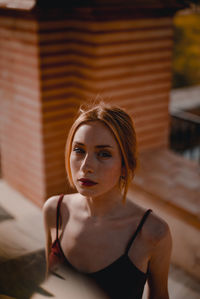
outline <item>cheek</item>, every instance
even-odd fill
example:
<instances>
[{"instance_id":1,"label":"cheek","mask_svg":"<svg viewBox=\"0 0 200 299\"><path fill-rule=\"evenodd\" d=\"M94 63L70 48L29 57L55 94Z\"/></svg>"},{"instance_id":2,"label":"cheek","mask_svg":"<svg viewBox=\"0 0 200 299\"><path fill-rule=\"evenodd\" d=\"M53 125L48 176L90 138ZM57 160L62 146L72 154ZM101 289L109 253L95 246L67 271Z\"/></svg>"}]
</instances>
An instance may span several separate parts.
<instances>
[{"instance_id":1,"label":"cheek","mask_svg":"<svg viewBox=\"0 0 200 299\"><path fill-rule=\"evenodd\" d=\"M70 157L70 167L73 175L74 171L76 171L79 167L80 162L75 158L77 157L74 157L73 152Z\"/></svg>"},{"instance_id":2,"label":"cheek","mask_svg":"<svg viewBox=\"0 0 200 299\"><path fill-rule=\"evenodd\" d=\"M104 175L108 180L109 181L118 181L120 176L121 176L121 163L120 163L117 161L112 161L114 162L109 165L107 165L106 170L105 168Z\"/></svg>"}]
</instances>

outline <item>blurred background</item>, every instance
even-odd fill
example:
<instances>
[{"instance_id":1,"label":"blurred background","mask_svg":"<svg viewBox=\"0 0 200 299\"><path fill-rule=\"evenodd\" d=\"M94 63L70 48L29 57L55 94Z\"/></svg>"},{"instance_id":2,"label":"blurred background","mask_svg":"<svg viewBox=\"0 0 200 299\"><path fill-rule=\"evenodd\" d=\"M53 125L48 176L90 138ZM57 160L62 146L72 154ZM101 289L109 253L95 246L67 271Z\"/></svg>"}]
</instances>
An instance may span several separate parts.
<instances>
[{"instance_id":1,"label":"blurred background","mask_svg":"<svg viewBox=\"0 0 200 299\"><path fill-rule=\"evenodd\" d=\"M194 1L190 8L183 10L176 14L174 21L174 41L172 67L172 85L170 109L172 120L171 125L170 144L172 149L182 154L187 158L200 162L199 139L200 134L199 127L200 105L199 100L200 92L199 88L200 82L200 53L199 49L200 45L199 40L200 29L199 20L199 6L198 1ZM182 110L182 115L177 115L175 110Z\"/></svg>"},{"instance_id":2,"label":"blurred background","mask_svg":"<svg viewBox=\"0 0 200 299\"><path fill-rule=\"evenodd\" d=\"M126 109L133 117L138 138L139 166L129 191L129 197L142 206L152 209L167 221L171 229L173 240L173 248L169 279L169 288L170 298L179 299L198 299L200 292L200 4L198 0L189 1L171 0L166 2L162 0L127 0L87 1L83 4L79 1L65 1L19 0L0 0L0 173L0 298L43 298L47 297L66 298L103 298L78 280L78 287L73 279L62 269L52 275L48 281L44 281L44 235L41 209L46 199L55 194L74 192L67 184L64 157L65 145L67 134L80 105L101 96L105 101L119 105Z\"/></svg>"}]
</instances>

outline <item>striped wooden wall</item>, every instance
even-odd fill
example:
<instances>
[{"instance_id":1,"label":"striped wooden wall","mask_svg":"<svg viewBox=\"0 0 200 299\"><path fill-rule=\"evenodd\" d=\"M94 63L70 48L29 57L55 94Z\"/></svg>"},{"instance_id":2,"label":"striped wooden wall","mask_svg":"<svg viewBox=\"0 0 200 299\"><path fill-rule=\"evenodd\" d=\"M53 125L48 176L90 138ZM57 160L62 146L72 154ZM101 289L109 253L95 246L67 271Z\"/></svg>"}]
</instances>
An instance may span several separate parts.
<instances>
[{"instance_id":1,"label":"striped wooden wall","mask_svg":"<svg viewBox=\"0 0 200 299\"><path fill-rule=\"evenodd\" d=\"M37 24L36 20L30 19L20 19L16 17L0 16L0 23L0 95L1 123L0 130L1 138L2 173L4 178L18 190L25 194L29 198L39 203L46 193L45 186L44 157L42 133L42 127L40 81L40 74L38 60L38 45Z\"/></svg>"},{"instance_id":2,"label":"striped wooden wall","mask_svg":"<svg viewBox=\"0 0 200 299\"><path fill-rule=\"evenodd\" d=\"M171 58L173 29L171 17L160 18L133 20L107 21L105 22L64 20L52 22L40 22L39 27L40 53L44 126L45 151L49 193L53 192L65 183L65 172L61 167L63 156L63 151L68 129L72 121L72 117L80 104L89 99L94 98L98 94L105 97L107 101L118 104L126 108L134 118L137 132L140 150L154 147L167 146L168 140L168 104L171 81Z\"/></svg>"},{"instance_id":3,"label":"striped wooden wall","mask_svg":"<svg viewBox=\"0 0 200 299\"><path fill-rule=\"evenodd\" d=\"M40 204L50 195L67 191L66 176L64 164L64 150L67 134L73 118L80 104L95 97L98 93L108 101L123 106L130 112L134 119L138 136L139 148L142 151L149 148L167 146L168 140L168 104L171 81L171 58L173 29L171 17L141 19L113 21L77 20L68 19L58 20L41 20L37 23L34 19L0 18L1 51L3 56L1 63L0 81L1 85L1 105L4 111L1 123L2 144L1 148L3 176L31 199Z\"/></svg>"}]
</instances>

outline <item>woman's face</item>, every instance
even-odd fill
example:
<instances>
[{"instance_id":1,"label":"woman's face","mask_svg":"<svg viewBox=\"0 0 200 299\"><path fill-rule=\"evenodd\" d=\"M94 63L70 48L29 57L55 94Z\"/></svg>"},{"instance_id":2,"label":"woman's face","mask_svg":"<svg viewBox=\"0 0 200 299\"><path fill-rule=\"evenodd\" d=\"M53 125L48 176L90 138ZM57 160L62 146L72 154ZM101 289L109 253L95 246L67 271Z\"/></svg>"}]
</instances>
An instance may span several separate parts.
<instances>
[{"instance_id":1,"label":"woman's face","mask_svg":"<svg viewBox=\"0 0 200 299\"><path fill-rule=\"evenodd\" d=\"M108 127L99 121L93 121L81 125L77 130L74 136L72 144L72 149L70 157L70 164L73 182L79 193L87 197L98 197L110 192L115 191L119 192L119 181L121 174L121 156L119 147L112 133Z\"/></svg>"}]
</instances>

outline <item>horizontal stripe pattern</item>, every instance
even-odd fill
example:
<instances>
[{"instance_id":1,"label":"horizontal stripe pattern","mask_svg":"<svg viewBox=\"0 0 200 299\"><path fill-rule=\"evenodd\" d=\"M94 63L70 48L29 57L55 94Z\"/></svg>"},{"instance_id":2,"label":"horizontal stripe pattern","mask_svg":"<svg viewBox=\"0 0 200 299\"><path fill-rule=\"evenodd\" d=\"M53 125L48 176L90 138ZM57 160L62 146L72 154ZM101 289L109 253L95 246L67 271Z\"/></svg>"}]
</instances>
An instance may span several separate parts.
<instances>
[{"instance_id":1,"label":"horizontal stripe pattern","mask_svg":"<svg viewBox=\"0 0 200 299\"><path fill-rule=\"evenodd\" d=\"M2 167L3 177L19 191L39 205L43 202L46 194L46 190L44 158L44 148L42 134L42 114L41 116L42 106L40 88L40 76L38 58L38 37L37 22L31 19L23 19L12 17L6 17L0 16L0 41L1 45L0 50L0 69L1 67L0 77L1 97L0 95L1 118L0 122Z\"/></svg>"},{"instance_id":2,"label":"horizontal stripe pattern","mask_svg":"<svg viewBox=\"0 0 200 299\"><path fill-rule=\"evenodd\" d=\"M2 146L2 165L4 176L17 185L28 195L28 190L34 191L34 201L40 204L47 197L53 194L69 190L67 185L64 158L65 145L68 131L80 105L100 94L107 101L124 107L133 117L138 138L139 150L163 146L167 147L168 137L168 108L169 92L171 84L171 60L173 29L171 17L114 21L76 20L52 20L14 19L10 17L4 17L0 19L1 58L1 67L2 71L0 75L1 95L1 105L4 115L1 122Z\"/></svg>"},{"instance_id":3,"label":"horizontal stripe pattern","mask_svg":"<svg viewBox=\"0 0 200 299\"><path fill-rule=\"evenodd\" d=\"M171 55L173 30L171 17L163 18L101 22L85 21L69 21L41 22L39 28L40 35L42 76L42 88L44 103L44 111L45 123L54 122L58 117L62 118L67 115L68 107L76 99L77 107L87 99L95 98L98 93L110 102L123 105L134 117L140 145L140 135L144 135L145 127L149 128L149 123L145 120L150 111L160 120L154 120L152 131L146 129L148 140L150 133L152 138L157 135L161 145L166 144L166 134L161 138L156 131L162 125L167 131L168 123L168 97L171 79ZM69 102L64 100L69 97ZM159 144L155 139L155 145ZM146 136L142 136L144 141Z\"/></svg>"}]
</instances>

